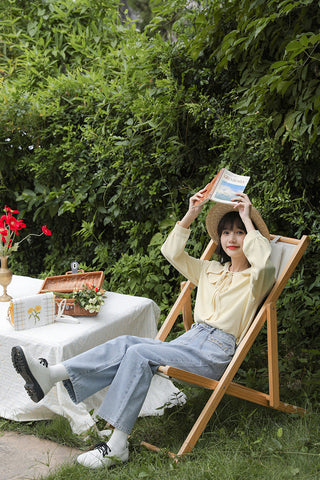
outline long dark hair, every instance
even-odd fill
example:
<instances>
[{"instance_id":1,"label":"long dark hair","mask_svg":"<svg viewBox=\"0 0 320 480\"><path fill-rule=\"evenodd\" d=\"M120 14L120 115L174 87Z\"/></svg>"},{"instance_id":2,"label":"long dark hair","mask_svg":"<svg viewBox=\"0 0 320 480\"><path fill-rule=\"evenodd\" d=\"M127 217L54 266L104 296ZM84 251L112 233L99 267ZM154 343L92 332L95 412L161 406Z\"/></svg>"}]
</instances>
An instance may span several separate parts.
<instances>
[{"instance_id":1,"label":"long dark hair","mask_svg":"<svg viewBox=\"0 0 320 480\"><path fill-rule=\"evenodd\" d=\"M223 230L232 230L235 225L238 228L247 232L246 228L238 212L232 211L224 215L220 220L218 226L217 231L219 238L219 242L216 249L215 253L219 255L221 264L223 264L231 260L230 258L223 249L221 245L221 241L220 241Z\"/></svg>"}]
</instances>

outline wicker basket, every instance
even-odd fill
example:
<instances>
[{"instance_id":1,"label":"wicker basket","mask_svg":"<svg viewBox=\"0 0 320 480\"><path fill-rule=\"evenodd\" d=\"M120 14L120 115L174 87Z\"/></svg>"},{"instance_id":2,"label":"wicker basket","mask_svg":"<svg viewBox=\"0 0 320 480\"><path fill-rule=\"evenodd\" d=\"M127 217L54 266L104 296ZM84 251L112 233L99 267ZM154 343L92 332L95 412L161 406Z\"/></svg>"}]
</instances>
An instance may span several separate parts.
<instances>
[{"instance_id":1,"label":"wicker basket","mask_svg":"<svg viewBox=\"0 0 320 480\"><path fill-rule=\"evenodd\" d=\"M104 271L99 271L97 272L83 272L75 274L68 272L64 275L48 277L45 279L43 284L39 293L44 293L50 291L56 293L72 293L76 289L83 289L83 285L93 285L96 287L101 288L104 280ZM82 308L76 304L74 299L67 299L64 314L72 316L93 316L97 315L97 312L91 313L89 311ZM64 298L55 297L56 313L58 313L59 304Z\"/></svg>"}]
</instances>

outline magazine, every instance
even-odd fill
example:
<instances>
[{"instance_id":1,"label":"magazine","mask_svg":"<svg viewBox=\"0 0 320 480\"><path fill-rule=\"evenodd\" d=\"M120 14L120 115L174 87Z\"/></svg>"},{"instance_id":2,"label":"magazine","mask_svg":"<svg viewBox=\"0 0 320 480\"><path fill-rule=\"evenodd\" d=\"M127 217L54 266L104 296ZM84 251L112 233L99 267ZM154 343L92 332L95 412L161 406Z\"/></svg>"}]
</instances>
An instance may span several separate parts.
<instances>
[{"instance_id":1,"label":"magazine","mask_svg":"<svg viewBox=\"0 0 320 480\"><path fill-rule=\"evenodd\" d=\"M245 192L244 191L249 181L250 177L246 176L240 175L233 173L225 168L222 168L219 172L211 181L207 186L204 194L204 198L200 201L198 201L196 205L201 205L205 203L209 200L216 202L224 203L229 204L235 204L236 202L231 200L235 197L237 193Z\"/></svg>"}]
</instances>

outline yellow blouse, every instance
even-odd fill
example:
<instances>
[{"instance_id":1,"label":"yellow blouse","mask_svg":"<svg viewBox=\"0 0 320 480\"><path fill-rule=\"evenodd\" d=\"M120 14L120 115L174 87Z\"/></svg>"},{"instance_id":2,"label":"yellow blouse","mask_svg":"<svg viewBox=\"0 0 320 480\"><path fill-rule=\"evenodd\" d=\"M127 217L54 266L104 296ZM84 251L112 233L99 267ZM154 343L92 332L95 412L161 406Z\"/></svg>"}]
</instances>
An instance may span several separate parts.
<instances>
[{"instance_id":1,"label":"yellow blouse","mask_svg":"<svg viewBox=\"0 0 320 480\"><path fill-rule=\"evenodd\" d=\"M258 307L274 283L274 277L275 269L270 260L271 247L269 241L256 230L248 232L244 239L243 250L251 266L247 269L240 272L229 272L230 261L223 265L216 261L202 260L190 256L184 249L190 234L190 230L176 225L161 248L161 252L172 265L184 276L198 287L194 312L194 322L203 322L220 329L235 336L238 344L250 325L250 324Z\"/></svg>"}]
</instances>

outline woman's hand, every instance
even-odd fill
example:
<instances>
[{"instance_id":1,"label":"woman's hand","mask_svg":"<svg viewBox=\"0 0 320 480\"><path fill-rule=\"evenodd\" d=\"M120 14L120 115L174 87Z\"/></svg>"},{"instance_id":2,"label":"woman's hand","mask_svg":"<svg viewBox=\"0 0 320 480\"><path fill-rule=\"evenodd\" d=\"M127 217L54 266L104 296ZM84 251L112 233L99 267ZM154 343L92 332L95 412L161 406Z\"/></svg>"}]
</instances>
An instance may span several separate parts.
<instances>
[{"instance_id":1,"label":"woman's hand","mask_svg":"<svg viewBox=\"0 0 320 480\"><path fill-rule=\"evenodd\" d=\"M235 198L232 199L232 201L236 201L237 203L234 207L235 210L238 210L240 216L245 226L246 226L247 232L253 229L254 229L254 227L251 220L251 216L252 204L247 194L242 193L238 193Z\"/></svg>"},{"instance_id":2,"label":"woman's hand","mask_svg":"<svg viewBox=\"0 0 320 480\"><path fill-rule=\"evenodd\" d=\"M203 205L199 205L199 203L203 200L204 200L208 185L193 195L189 200L189 211L198 216L202 209Z\"/></svg>"},{"instance_id":3,"label":"woman's hand","mask_svg":"<svg viewBox=\"0 0 320 480\"><path fill-rule=\"evenodd\" d=\"M252 204L247 194L241 193L237 193L235 198L232 198L232 201L236 201L237 203L234 207L234 209L237 209L242 220L246 218L251 218L251 210Z\"/></svg>"},{"instance_id":4,"label":"woman's hand","mask_svg":"<svg viewBox=\"0 0 320 480\"><path fill-rule=\"evenodd\" d=\"M203 204L199 205L200 202L205 199L205 194L207 190L208 185L193 195L189 200L189 207L187 213L179 223L181 227L188 228L191 224L197 217L201 211L203 207Z\"/></svg>"}]
</instances>

